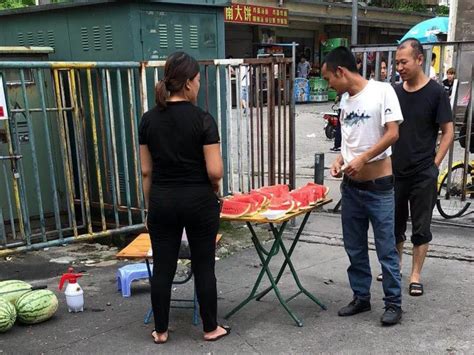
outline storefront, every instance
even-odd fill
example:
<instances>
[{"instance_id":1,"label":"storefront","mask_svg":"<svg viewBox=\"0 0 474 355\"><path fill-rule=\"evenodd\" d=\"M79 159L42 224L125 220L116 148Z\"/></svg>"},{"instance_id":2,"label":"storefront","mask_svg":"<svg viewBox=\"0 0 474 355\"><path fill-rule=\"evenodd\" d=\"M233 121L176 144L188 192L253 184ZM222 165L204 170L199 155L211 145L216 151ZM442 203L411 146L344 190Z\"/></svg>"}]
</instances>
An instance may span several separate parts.
<instances>
[{"instance_id":1,"label":"storefront","mask_svg":"<svg viewBox=\"0 0 474 355\"><path fill-rule=\"evenodd\" d=\"M297 48L297 58L304 54L311 61L314 59L315 48L315 30L292 28L289 19L289 12L286 8L251 5L233 4L225 9L225 16L226 56L231 56L235 58L255 57L273 54L291 56L291 48L286 48L277 45L280 43L290 43L295 42L299 44Z\"/></svg>"}]
</instances>

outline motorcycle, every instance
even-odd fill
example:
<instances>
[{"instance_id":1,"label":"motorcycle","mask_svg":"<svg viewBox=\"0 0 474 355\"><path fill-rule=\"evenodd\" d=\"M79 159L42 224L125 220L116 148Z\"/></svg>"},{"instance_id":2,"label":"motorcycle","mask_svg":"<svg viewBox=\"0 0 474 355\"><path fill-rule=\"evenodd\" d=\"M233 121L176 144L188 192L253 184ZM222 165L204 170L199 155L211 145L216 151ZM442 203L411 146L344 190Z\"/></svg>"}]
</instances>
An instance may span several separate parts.
<instances>
[{"instance_id":1,"label":"motorcycle","mask_svg":"<svg viewBox=\"0 0 474 355\"><path fill-rule=\"evenodd\" d=\"M339 109L336 103L334 103L331 108L334 112L327 112L323 113L323 118L326 122L324 128L325 134L328 139L334 139L335 135L335 131L338 123L339 115Z\"/></svg>"}]
</instances>

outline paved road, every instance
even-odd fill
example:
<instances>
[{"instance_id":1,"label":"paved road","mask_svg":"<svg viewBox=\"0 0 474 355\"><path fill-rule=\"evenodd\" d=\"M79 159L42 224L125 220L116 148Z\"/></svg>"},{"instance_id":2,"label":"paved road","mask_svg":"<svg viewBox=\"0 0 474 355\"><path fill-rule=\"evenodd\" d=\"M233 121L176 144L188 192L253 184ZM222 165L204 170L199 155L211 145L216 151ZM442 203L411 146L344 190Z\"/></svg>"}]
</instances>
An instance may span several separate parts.
<instances>
[{"instance_id":1,"label":"paved road","mask_svg":"<svg viewBox=\"0 0 474 355\"><path fill-rule=\"evenodd\" d=\"M374 281L372 285L372 311L347 318L339 318L336 311L351 299L346 272L348 260L341 243L339 217L325 213L314 213L300 243L295 250L293 259L302 283L329 308L325 312L301 294L289 304L303 320L305 326L298 328L279 305L274 295L270 294L260 302L251 302L227 322L233 327L231 336L215 343L207 343L201 340L201 328L191 324L192 314L189 309L173 309L171 313L170 340L166 345L153 345L150 335L153 325L143 325L143 317L150 304L148 283L140 281L133 286L131 298L122 298L116 287L115 275L118 265L111 261L89 265L85 261L107 251L91 249L83 251L84 246L61 247L14 257L11 261L0 260L0 279L14 276L38 284L45 284L58 295L60 302L59 310L51 320L34 326L16 326L0 337L0 352L6 354L102 354L195 353L351 353L361 354L372 353L473 353L474 328L472 295L474 290L473 240L465 230L436 229L434 245L441 255L427 258L423 276L426 294L421 297L411 297L407 295L409 260L403 265L403 318L401 324L390 328L381 327L379 319L383 312L381 283ZM259 271L259 262L254 249L248 248L218 261L216 266L219 294L219 315L224 315L249 293ZM86 309L84 313L72 314L67 312L64 295L57 290L59 276L67 266L50 262L50 259L66 254L88 272L80 281L85 293ZM281 289L285 297L297 291L287 272L281 282ZM175 287L173 293L174 297L189 298L192 294L192 284ZM375 276L379 270L374 251L370 251L372 272ZM277 269L278 263L274 262L272 268ZM231 233L223 238L232 238Z\"/></svg>"},{"instance_id":2,"label":"paved road","mask_svg":"<svg viewBox=\"0 0 474 355\"><path fill-rule=\"evenodd\" d=\"M34 284L47 284L60 298L60 307L54 318L47 322L33 326L15 326L12 330L0 336L0 352L7 354L31 353L68 354L225 353L409 353L415 352L436 353L474 353L474 328L472 295L474 291L474 243L472 222L463 227L448 225L443 221L433 223L434 241L423 272L426 294L417 298L408 296L406 288L410 265L410 247L408 242L403 267L403 303L404 313L402 324L389 328L380 327L379 319L383 311L381 283L374 281L372 285L372 311L349 318L339 318L336 311L350 300L351 292L348 286L346 271L348 260L342 246L340 216L324 211L312 215L300 242L295 251L293 259L303 284L329 307L326 312L301 295L291 302L291 306L304 321L304 327L297 328L271 293L262 302L249 304L229 320L233 328L231 336L215 343L202 342L200 327L191 326L191 311L184 309L172 309L170 342L159 346L152 343L150 335L153 325L143 325L143 317L149 306L149 285L144 281L133 285L132 298L122 298L116 289L115 270L124 263L108 260L98 263L88 262L101 256L107 259L115 254L116 250L104 250L86 245L74 245L14 256L0 261L0 279L16 278L30 281ZM222 317L250 292L259 270L259 261L254 250L249 248L217 261L216 268L219 292L219 313ZM328 108L323 105L299 105L297 111L297 168L299 185L313 178L313 156L315 152L327 152L332 143L324 139L323 124L320 112ZM64 256L89 273L80 282L85 291L86 309L84 313L68 314L65 304L64 295L57 290L59 277L67 266L57 261L65 261ZM177 287L173 290L175 297L190 298L193 292L191 284ZM280 285L285 296L295 292L295 286L286 273ZM331 196L337 201L339 180L329 178L326 173L326 182L331 188ZM378 274L379 268L370 235L372 274ZM226 233L224 240L232 241L232 233ZM334 155L328 152L326 166ZM291 239L291 233L286 233L286 239ZM263 228L260 233L269 233Z\"/></svg>"}]
</instances>

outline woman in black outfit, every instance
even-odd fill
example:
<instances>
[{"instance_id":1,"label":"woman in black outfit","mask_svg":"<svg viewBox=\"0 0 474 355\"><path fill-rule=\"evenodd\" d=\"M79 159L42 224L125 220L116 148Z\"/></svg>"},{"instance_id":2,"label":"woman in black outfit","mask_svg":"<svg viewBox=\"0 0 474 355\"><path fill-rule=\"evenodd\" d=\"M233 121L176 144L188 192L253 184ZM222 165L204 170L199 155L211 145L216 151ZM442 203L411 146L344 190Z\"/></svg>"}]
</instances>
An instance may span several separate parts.
<instances>
[{"instance_id":1,"label":"woman in black outfit","mask_svg":"<svg viewBox=\"0 0 474 355\"><path fill-rule=\"evenodd\" d=\"M165 65L164 77L156 86L156 106L144 114L140 123L139 133L140 153L145 200L148 211L147 225L151 238L154 262L151 289L151 298L156 327L151 334L155 343L165 343L168 337L169 312L172 282L176 271L178 255L183 228L186 228L191 252L192 267L203 326L205 340L211 341L216 340L230 333L230 328L217 325L217 297L215 271L215 239L218 231L220 207L216 193L223 174L223 166L220 149L220 141L217 126L212 116L195 106L200 86L199 66L195 59L183 52L178 52L169 56Z\"/></svg>"}]
</instances>

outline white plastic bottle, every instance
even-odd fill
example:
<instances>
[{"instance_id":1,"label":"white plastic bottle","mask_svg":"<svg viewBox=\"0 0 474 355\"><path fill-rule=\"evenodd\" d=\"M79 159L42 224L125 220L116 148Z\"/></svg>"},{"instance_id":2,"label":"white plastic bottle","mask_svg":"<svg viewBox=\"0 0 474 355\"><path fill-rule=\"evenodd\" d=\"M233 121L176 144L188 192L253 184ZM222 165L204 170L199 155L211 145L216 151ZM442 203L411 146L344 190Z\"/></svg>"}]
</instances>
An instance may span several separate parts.
<instances>
[{"instance_id":1,"label":"white plastic bottle","mask_svg":"<svg viewBox=\"0 0 474 355\"><path fill-rule=\"evenodd\" d=\"M78 278L84 276L81 274L69 272L62 275L59 286L59 289L62 290L63 285L65 281L69 282L65 290L66 300L69 312L82 312L83 310L84 302L83 291L81 287L77 282ZM72 271L71 267L68 271Z\"/></svg>"}]
</instances>

